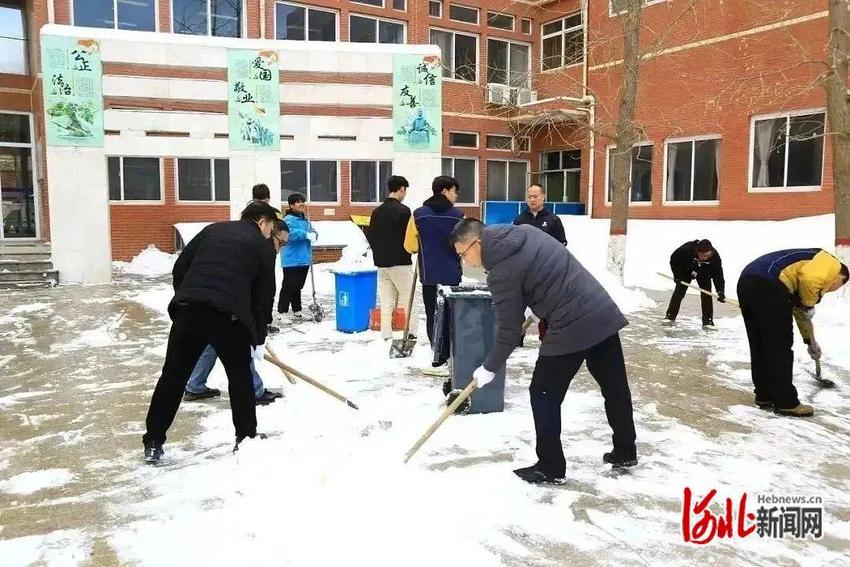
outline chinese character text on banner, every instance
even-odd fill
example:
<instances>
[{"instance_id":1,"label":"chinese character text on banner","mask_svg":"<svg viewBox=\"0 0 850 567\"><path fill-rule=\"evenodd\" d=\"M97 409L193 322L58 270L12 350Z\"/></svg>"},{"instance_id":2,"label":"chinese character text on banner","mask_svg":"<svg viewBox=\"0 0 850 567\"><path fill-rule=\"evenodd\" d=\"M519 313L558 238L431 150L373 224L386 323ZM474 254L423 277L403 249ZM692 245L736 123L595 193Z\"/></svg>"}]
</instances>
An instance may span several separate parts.
<instances>
[{"instance_id":1,"label":"chinese character text on banner","mask_svg":"<svg viewBox=\"0 0 850 567\"><path fill-rule=\"evenodd\" d=\"M100 46L96 40L67 37L48 36L43 36L41 45L46 135L48 145L103 147L103 118L102 73Z\"/></svg>"},{"instance_id":2,"label":"chinese character text on banner","mask_svg":"<svg viewBox=\"0 0 850 567\"><path fill-rule=\"evenodd\" d=\"M442 143L442 113L441 90L442 69L440 59L436 56L396 55L394 59L393 88L393 107L394 151L399 152L440 152Z\"/></svg>"},{"instance_id":3,"label":"chinese character text on banner","mask_svg":"<svg viewBox=\"0 0 850 567\"><path fill-rule=\"evenodd\" d=\"M230 150L280 150L280 91L278 53L273 50L228 50L227 72L228 80L228 115Z\"/></svg>"}]
</instances>

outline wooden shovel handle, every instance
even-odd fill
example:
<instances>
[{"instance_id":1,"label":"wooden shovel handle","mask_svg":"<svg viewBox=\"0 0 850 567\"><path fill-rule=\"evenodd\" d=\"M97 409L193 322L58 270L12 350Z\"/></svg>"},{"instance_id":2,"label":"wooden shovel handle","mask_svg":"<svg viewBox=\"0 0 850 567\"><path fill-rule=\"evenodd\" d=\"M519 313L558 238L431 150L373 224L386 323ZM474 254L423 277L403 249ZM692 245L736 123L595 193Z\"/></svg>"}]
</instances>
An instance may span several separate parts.
<instances>
[{"instance_id":1,"label":"wooden shovel handle","mask_svg":"<svg viewBox=\"0 0 850 567\"><path fill-rule=\"evenodd\" d=\"M462 403L472 394L476 387L476 381L473 379L456 398L440 415L437 419L416 442L410 450L405 454L404 462L407 463L413 456L432 435L442 424L449 416L453 414Z\"/></svg>"},{"instance_id":2,"label":"wooden shovel handle","mask_svg":"<svg viewBox=\"0 0 850 567\"><path fill-rule=\"evenodd\" d=\"M282 371L287 372L297 377L324 392L341 401L353 409L359 410L359 407L349 399L305 374L285 364L277 358L273 350L268 346L266 346L267 353L264 356L265 360L279 367Z\"/></svg>"}]
</instances>

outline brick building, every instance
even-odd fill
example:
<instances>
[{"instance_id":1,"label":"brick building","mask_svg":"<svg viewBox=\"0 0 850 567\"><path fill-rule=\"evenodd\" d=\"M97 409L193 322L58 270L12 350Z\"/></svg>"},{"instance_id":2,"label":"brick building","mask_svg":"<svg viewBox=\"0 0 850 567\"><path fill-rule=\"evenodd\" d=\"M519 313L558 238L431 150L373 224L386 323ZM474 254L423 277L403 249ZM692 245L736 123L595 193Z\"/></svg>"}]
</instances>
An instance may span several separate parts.
<instances>
[{"instance_id":1,"label":"brick building","mask_svg":"<svg viewBox=\"0 0 850 567\"><path fill-rule=\"evenodd\" d=\"M259 177L284 194L293 186L308 194L313 219L330 220L368 213L381 196L380 183L391 171L415 180L419 191L427 191L427 175L443 170L461 181L461 205L468 214L480 215L484 201L521 200L530 179L546 185L550 201L580 203L576 210L604 218L610 213L607 182L611 137L621 82L622 33L617 12L623 0L311 0L307 1L241 0L0 0L0 171L5 241L51 238L51 202L75 211L74 204L47 194L66 178L52 179L45 142L37 41L45 23L92 28L121 44L122 55L104 59L105 163L90 165L76 156L79 180L84 185L91 167L108 178L109 254L127 260L150 242L166 250L173 248L175 222L227 219L236 205L231 190ZM643 136L632 157L632 218L778 219L831 212L833 203L828 136L824 136L825 92L815 84L823 69L827 36L827 9L810 0L649 0L644 9L641 43L647 55L642 63L637 115ZM153 44L151 31L173 45L217 46L247 40L271 41L294 54L295 64L281 66L283 88L281 156L247 171L226 152L226 104L215 94L225 73L219 65L181 66L146 54ZM391 71L378 55L392 52L392 44L437 45L443 56L443 150L438 164L401 163L391 152Z\"/></svg>"}]
</instances>

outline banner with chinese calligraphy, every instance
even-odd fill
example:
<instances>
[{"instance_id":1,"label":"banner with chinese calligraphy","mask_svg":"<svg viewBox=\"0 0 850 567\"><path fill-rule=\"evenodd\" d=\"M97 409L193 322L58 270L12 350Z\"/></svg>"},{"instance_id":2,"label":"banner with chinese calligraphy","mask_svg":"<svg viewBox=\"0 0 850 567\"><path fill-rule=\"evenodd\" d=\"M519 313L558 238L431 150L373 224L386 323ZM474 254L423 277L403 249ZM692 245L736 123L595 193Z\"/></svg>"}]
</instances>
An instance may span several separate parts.
<instances>
[{"instance_id":1,"label":"banner with chinese calligraphy","mask_svg":"<svg viewBox=\"0 0 850 567\"><path fill-rule=\"evenodd\" d=\"M99 42L92 39L50 36L42 36L41 55L47 145L101 147L104 143L102 83L102 68Z\"/></svg>"},{"instance_id":2,"label":"banner with chinese calligraphy","mask_svg":"<svg viewBox=\"0 0 850 567\"><path fill-rule=\"evenodd\" d=\"M230 150L280 150L280 91L278 53L273 50L251 50L236 49L228 51L228 113Z\"/></svg>"},{"instance_id":3,"label":"banner with chinese calligraphy","mask_svg":"<svg viewBox=\"0 0 850 567\"><path fill-rule=\"evenodd\" d=\"M406 55L395 55L394 60L393 87L393 109L394 151L399 152L440 152L442 144L442 112L441 89L442 70L440 58L436 56Z\"/></svg>"}]
</instances>

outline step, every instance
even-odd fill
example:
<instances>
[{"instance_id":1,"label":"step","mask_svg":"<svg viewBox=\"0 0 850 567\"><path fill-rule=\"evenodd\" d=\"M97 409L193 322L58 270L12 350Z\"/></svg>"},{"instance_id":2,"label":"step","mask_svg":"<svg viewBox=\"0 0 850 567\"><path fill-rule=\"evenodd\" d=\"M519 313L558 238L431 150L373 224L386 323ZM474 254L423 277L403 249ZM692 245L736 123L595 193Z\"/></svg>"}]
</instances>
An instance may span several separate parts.
<instances>
[{"instance_id":1,"label":"step","mask_svg":"<svg viewBox=\"0 0 850 567\"><path fill-rule=\"evenodd\" d=\"M0 272L8 271L13 272L20 272L24 271L28 272L49 271L54 269L52 263L49 259L45 260L33 260L29 259L21 261L22 260L10 260L5 257L0 257Z\"/></svg>"},{"instance_id":2,"label":"step","mask_svg":"<svg viewBox=\"0 0 850 567\"><path fill-rule=\"evenodd\" d=\"M0 282L22 283L29 282L48 282L46 281L58 282L58 271L54 270L44 270L40 271L0 271Z\"/></svg>"},{"instance_id":3,"label":"step","mask_svg":"<svg viewBox=\"0 0 850 567\"><path fill-rule=\"evenodd\" d=\"M51 280L45 281L23 282L4 282L0 281L0 290L23 290L27 289L50 288L54 287L57 285L55 281Z\"/></svg>"},{"instance_id":4,"label":"step","mask_svg":"<svg viewBox=\"0 0 850 567\"><path fill-rule=\"evenodd\" d=\"M4 256L7 254L51 254L51 247L49 244L34 242L13 243L8 240L2 240L0 243L0 256Z\"/></svg>"}]
</instances>

